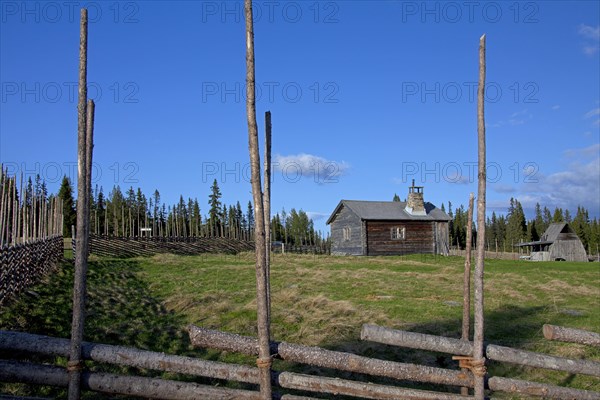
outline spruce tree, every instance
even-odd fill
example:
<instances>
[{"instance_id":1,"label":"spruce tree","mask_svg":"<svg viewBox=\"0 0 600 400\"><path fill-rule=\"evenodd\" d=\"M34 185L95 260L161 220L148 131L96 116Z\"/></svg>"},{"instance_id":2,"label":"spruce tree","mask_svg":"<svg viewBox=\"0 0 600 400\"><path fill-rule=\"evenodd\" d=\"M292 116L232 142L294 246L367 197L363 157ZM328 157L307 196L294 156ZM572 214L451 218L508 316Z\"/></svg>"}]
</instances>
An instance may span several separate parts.
<instances>
[{"instance_id":1,"label":"spruce tree","mask_svg":"<svg viewBox=\"0 0 600 400\"><path fill-rule=\"evenodd\" d=\"M216 179L215 178L211 187L211 193L209 196L209 200L208 204L210 205L209 214L209 224L212 230L211 233L212 236L216 236L219 231L221 216L220 218L221 210L221 203L220 199L222 195L221 193Z\"/></svg>"},{"instance_id":2,"label":"spruce tree","mask_svg":"<svg viewBox=\"0 0 600 400\"><path fill-rule=\"evenodd\" d=\"M555 223L559 223L564 222L563 211L561 208L556 207L552 218L552 222Z\"/></svg>"},{"instance_id":3,"label":"spruce tree","mask_svg":"<svg viewBox=\"0 0 600 400\"><path fill-rule=\"evenodd\" d=\"M60 190L59 188L58 196L61 200L63 205L63 237L71 237L72 233L72 228L76 223L76 215L74 202L73 195L73 190L69 178L65 175L62 180Z\"/></svg>"}]
</instances>

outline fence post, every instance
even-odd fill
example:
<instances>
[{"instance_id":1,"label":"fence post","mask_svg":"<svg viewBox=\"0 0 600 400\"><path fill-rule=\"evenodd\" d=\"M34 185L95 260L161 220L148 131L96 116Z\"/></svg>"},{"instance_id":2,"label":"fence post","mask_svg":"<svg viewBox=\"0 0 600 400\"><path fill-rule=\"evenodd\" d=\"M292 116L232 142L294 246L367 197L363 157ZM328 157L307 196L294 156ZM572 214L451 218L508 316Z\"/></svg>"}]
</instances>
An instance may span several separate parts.
<instances>
[{"instance_id":1,"label":"fence post","mask_svg":"<svg viewBox=\"0 0 600 400\"><path fill-rule=\"evenodd\" d=\"M87 90L87 34L88 20L87 9L81 9L80 26L78 113L78 188L77 211L77 235L75 259L75 271L73 297L73 310L69 359L67 369L69 377L68 394L68 400L79 400L81 392L81 371L83 367L83 362L81 352L85 314L85 310L87 259L87 242L86 233L89 226L89 195L87 185L87 152L86 148L87 140L86 114Z\"/></svg>"},{"instance_id":2,"label":"fence post","mask_svg":"<svg viewBox=\"0 0 600 400\"><path fill-rule=\"evenodd\" d=\"M255 86L254 41L252 5L252 0L244 0L246 32L246 102L250 157L251 165L251 177L255 219L255 239L257 298L257 320L259 351L257 362L259 368L261 381L260 386L260 392L263 400L272 399L271 374L271 358L269 342L270 338L269 309L269 299L266 248L265 225L265 217L263 205L263 195L261 187L261 171L258 138L258 130L256 121Z\"/></svg>"},{"instance_id":3,"label":"fence post","mask_svg":"<svg viewBox=\"0 0 600 400\"><path fill-rule=\"evenodd\" d=\"M483 344L484 336L484 268L485 244L485 221L486 199L486 154L484 108L484 95L486 66L485 61L486 39L485 33L480 39L479 54L478 111L478 191L477 222L477 255L474 279L474 286L475 292L474 296L475 306L474 333L474 345L472 369L475 376L474 399L479 400L484 400L485 395L484 378L486 374Z\"/></svg>"}]
</instances>

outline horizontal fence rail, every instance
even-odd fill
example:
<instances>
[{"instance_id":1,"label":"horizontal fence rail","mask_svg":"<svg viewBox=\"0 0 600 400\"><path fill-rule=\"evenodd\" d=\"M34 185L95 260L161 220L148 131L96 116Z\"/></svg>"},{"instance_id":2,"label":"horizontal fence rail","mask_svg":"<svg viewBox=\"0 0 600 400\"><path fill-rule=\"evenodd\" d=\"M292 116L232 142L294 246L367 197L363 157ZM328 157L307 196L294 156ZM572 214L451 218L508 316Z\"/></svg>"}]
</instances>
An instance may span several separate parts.
<instances>
[{"instance_id":1,"label":"horizontal fence rail","mask_svg":"<svg viewBox=\"0 0 600 400\"><path fill-rule=\"evenodd\" d=\"M508 347L493 345L488 345L486 349L486 354L489 359L493 360L527 366L547 369L567 372L575 374L582 374L600 377L600 363L586 360L575 360L566 358L547 355L528 351L513 349Z\"/></svg>"},{"instance_id":2,"label":"horizontal fence rail","mask_svg":"<svg viewBox=\"0 0 600 400\"><path fill-rule=\"evenodd\" d=\"M472 342L451 338L392 329L373 325L365 324L361 330L361 340L369 341L396 346L403 347L440 352L458 355L471 355L473 350L473 346Z\"/></svg>"},{"instance_id":3,"label":"horizontal fence rail","mask_svg":"<svg viewBox=\"0 0 600 400\"><path fill-rule=\"evenodd\" d=\"M4 304L28 288L40 281L40 279L52 270L63 258L63 239L61 235L56 235L45 238L0 248L0 305Z\"/></svg>"},{"instance_id":4,"label":"horizontal fence rail","mask_svg":"<svg viewBox=\"0 0 600 400\"><path fill-rule=\"evenodd\" d=\"M361 339L390 345L467 356L471 356L472 342L456 339L386 328L374 325L364 324L361 331ZM490 344L485 347L485 355L491 360L516 364L520 365L594 376L600 377L600 362L585 360L575 360ZM576 399L580 400L595 399L600 399L600 393L520 380L497 377L490 377L489 382L489 388L493 390L532 396L537 396L554 399ZM579 340L575 343L588 342L592 344L596 334L591 332L551 326L557 337L564 333L568 341ZM545 334L549 329L546 324L544 328Z\"/></svg>"},{"instance_id":5,"label":"horizontal fence rail","mask_svg":"<svg viewBox=\"0 0 600 400\"><path fill-rule=\"evenodd\" d=\"M83 372L81 378L82 388L103 393L142 396L147 398L177 400L194 400L200 398L221 399L261 400L259 392L245 390L221 388L193 383L144 377L126 376L105 373ZM64 387L68 387L68 373L65 368L46 365L41 365L24 362L0 360L0 380L23 383Z\"/></svg>"},{"instance_id":6,"label":"horizontal fence rail","mask_svg":"<svg viewBox=\"0 0 600 400\"><path fill-rule=\"evenodd\" d=\"M518 394L530 396L536 396L550 399L563 400L600 400L600 392L595 392L551 385L501 377L491 377L488 381L489 388L494 391L498 391Z\"/></svg>"},{"instance_id":7,"label":"horizontal fence rail","mask_svg":"<svg viewBox=\"0 0 600 400\"><path fill-rule=\"evenodd\" d=\"M322 349L322 348L278 342L271 342L271 353L281 359L320 367L404 380L467 387L473 387L473 375L469 372L431 367L369 358L353 354ZM208 348L237 352L249 355L258 355L258 340L254 338L202 328L192 325L188 327L192 344L197 347Z\"/></svg>"},{"instance_id":8,"label":"horizontal fence rail","mask_svg":"<svg viewBox=\"0 0 600 400\"><path fill-rule=\"evenodd\" d=\"M574 343L587 345L591 346L600 347L600 334L583 330L569 328L547 324L543 325L543 334L546 339L551 340Z\"/></svg>"}]
</instances>

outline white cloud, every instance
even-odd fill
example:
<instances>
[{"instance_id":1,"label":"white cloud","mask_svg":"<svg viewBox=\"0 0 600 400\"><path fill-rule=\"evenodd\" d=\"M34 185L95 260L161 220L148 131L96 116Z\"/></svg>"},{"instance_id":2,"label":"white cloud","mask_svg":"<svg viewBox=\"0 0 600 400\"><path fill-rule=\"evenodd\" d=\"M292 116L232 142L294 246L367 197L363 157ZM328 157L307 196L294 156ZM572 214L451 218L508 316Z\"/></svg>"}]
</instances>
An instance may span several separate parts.
<instances>
[{"instance_id":1,"label":"white cloud","mask_svg":"<svg viewBox=\"0 0 600 400\"><path fill-rule=\"evenodd\" d=\"M600 46L596 45L584 45L582 49L585 55L591 56L595 54L600 50Z\"/></svg>"},{"instance_id":2,"label":"white cloud","mask_svg":"<svg viewBox=\"0 0 600 400\"><path fill-rule=\"evenodd\" d=\"M595 28L591 26L583 24L580 24L579 27L578 33L584 37L588 39L593 40L600 41L600 26L595 27Z\"/></svg>"},{"instance_id":3,"label":"white cloud","mask_svg":"<svg viewBox=\"0 0 600 400\"><path fill-rule=\"evenodd\" d=\"M600 26L595 27L583 24L580 24L579 27L578 32L586 41L582 48L585 55L591 56L597 53L600 49Z\"/></svg>"},{"instance_id":4,"label":"white cloud","mask_svg":"<svg viewBox=\"0 0 600 400\"><path fill-rule=\"evenodd\" d=\"M502 193L512 193L516 192L516 188L514 186L510 185L502 184L498 183L493 185L492 186L492 187L495 192Z\"/></svg>"},{"instance_id":5,"label":"white cloud","mask_svg":"<svg viewBox=\"0 0 600 400\"><path fill-rule=\"evenodd\" d=\"M326 159L322 157L309 154L301 153L296 155L290 155L284 156L280 155L276 155L273 162L273 168L283 173L287 181L298 181L301 177L312 179L317 183L321 184L332 183L338 183L339 177L346 173L350 166L344 161L339 162Z\"/></svg>"},{"instance_id":6,"label":"white cloud","mask_svg":"<svg viewBox=\"0 0 600 400\"><path fill-rule=\"evenodd\" d=\"M486 127L491 128L498 128L503 126L507 124L511 126L517 126L522 125L529 121L529 120L533 119L533 114L526 109L520 111L514 112L509 116L507 120L500 120L494 123L486 124Z\"/></svg>"},{"instance_id":7,"label":"white cloud","mask_svg":"<svg viewBox=\"0 0 600 400\"><path fill-rule=\"evenodd\" d=\"M600 125L600 118L598 118L596 117L600 116L600 108L596 108L591 110L584 115L584 118L587 119L595 118L593 122L591 123L596 126Z\"/></svg>"},{"instance_id":8,"label":"white cloud","mask_svg":"<svg viewBox=\"0 0 600 400\"><path fill-rule=\"evenodd\" d=\"M565 150L564 155L572 161L565 170L546 175L539 173L534 176L536 182L524 183L519 190L518 200L527 208L532 208L536 202L552 208L556 206L573 210L579 205L586 207L590 212L591 216L599 216L600 212L600 144L595 144L586 148Z\"/></svg>"},{"instance_id":9,"label":"white cloud","mask_svg":"<svg viewBox=\"0 0 600 400\"><path fill-rule=\"evenodd\" d=\"M306 213L308 218L314 221L320 220L325 218L329 217L330 214L320 212L316 212L308 211Z\"/></svg>"}]
</instances>

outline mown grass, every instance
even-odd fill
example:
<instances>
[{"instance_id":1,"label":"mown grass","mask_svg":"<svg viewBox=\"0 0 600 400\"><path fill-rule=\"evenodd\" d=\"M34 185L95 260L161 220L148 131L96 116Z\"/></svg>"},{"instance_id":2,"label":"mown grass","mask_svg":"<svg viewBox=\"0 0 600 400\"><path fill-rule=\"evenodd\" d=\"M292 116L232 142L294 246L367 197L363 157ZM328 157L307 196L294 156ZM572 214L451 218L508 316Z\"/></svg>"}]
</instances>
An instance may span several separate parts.
<instances>
[{"instance_id":1,"label":"mown grass","mask_svg":"<svg viewBox=\"0 0 600 400\"><path fill-rule=\"evenodd\" d=\"M396 348L359 341L361 324L370 323L419 332L460 338L462 307L462 280L463 260L457 257L410 256L406 257L340 257L297 255L275 255L272 264L272 337L277 340L325 347L385 359L447 367L456 365L450 355ZM164 255L130 260L96 260L90 263L88 314L85 340L128 345L155 350L234 362L252 363L252 358L226 353L191 349L186 334L181 330L189 323L246 335L256 335L256 301L254 259L252 254L186 256ZM485 281L486 321L485 332L487 341L508 346L576 358L600 360L600 351L577 345L549 342L542 338L541 325L548 323L600 332L600 263L541 263L495 260L487 260ZM0 328L68 337L70 330L70 290L72 286L72 267L67 263L44 283L0 313ZM597 378L491 363L490 374L513 377L600 391L600 382ZM387 383L391 381L281 362L276 362L275 368ZM47 393L61 396L62 392L45 389ZM435 388L427 385L411 385L415 387ZM13 385L8 390L23 390ZM41 394L38 390L23 394Z\"/></svg>"}]
</instances>

